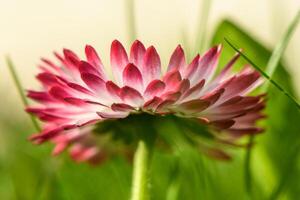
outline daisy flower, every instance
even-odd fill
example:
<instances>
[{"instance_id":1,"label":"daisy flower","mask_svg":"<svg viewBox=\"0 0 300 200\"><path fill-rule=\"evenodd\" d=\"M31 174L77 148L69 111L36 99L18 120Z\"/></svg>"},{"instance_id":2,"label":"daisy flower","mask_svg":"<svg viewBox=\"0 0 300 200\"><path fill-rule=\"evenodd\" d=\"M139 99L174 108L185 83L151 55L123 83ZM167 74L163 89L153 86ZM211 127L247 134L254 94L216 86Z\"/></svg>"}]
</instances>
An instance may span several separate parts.
<instances>
[{"instance_id":1,"label":"daisy flower","mask_svg":"<svg viewBox=\"0 0 300 200\"><path fill-rule=\"evenodd\" d=\"M171 116L184 123L178 123L183 129L189 127L189 123L204 125L211 132L212 140L223 144L238 145L237 141L241 136L260 133L263 129L256 127L256 121L264 116L260 113L265 106L263 95L253 96L248 96L261 82L260 74L249 66L245 66L241 71L234 73L232 67L240 55L235 55L219 73L215 75L222 46L214 46L202 55L196 55L190 63L186 62L184 52L180 44L174 51L165 72L163 72L159 55L153 46L146 48L141 42L136 40L132 45L128 55L121 43L116 40L112 42L110 54L111 67L113 78L109 77L103 66L102 61L93 47L87 45L85 51L86 59L82 59L70 50L64 49L63 54L55 53L56 61L54 62L42 58L41 72L36 76L43 88L38 91L28 90L28 97L38 102L38 105L28 107L27 111L35 115L43 122L43 130L39 133L31 136L31 140L38 144L49 141L55 144L53 154L58 154L68 148L72 157L77 161L101 162L113 151L114 146L108 144L111 139L94 132L105 132L98 129L115 129L124 125L127 127L116 129L114 136L121 137L124 131L150 129L153 124L160 123L163 118ZM213 147L211 148L203 143L198 146L203 152L216 158L225 159L230 158L223 151Z\"/></svg>"}]
</instances>

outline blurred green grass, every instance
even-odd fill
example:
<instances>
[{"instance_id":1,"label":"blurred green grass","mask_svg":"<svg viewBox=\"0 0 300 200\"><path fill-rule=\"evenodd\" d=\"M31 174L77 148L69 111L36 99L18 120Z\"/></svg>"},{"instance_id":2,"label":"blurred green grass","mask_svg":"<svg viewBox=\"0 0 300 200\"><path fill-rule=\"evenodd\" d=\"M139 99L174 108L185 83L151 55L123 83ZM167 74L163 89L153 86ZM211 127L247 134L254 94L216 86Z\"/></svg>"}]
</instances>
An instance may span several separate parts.
<instances>
[{"instance_id":1,"label":"blurred green grass","mask_svg":"<svg viewBox=\"0 0 300 200\"><path fill-rule=\"evenodd\" d=\"M76 164L65 154L59 157L50 157L51 144L35 146L28 142L27 138L29 134L35 132L28 118L19 110L21 117L17 118L13 115L1 116L0 149L0 199L21 199L28 200L43 199L47 200L54 199L71 200L94 199L117 200L128 199L130 193L131 175L131 165L124 159L120 157L113 158L108 162L98 167L92 167L86 164ZM268 118L261 124L268 130L262 135L257 137L253 152L253 158L251 168L253 176L253 195L251 199L286 199L291 200L298 199L300 195L300 163L299 159L300 145L299 135L300 131L300 114L296 107L282 94L275 88L271 86L268 92L268 103L266 111ZM153 200L207 199L238 200L249 199L246 194L244 176L244 167L245 149L237 149L233 151L234 159L230 162L223 162L212 160L204 156L196 150L187 147L180 142L178 150L171 154L155 151L152 166L152 181L151 188ZM222 38L227 37L233 40L261 67L265 67L272 52L229 20L225 20L217 27L212 40L212 44L224 43L224 48L220 63L221 67L235 53L225 42ZM282 62L273 77L290 92L293 93L294 89L290 80L297 77L290 76ZM162 128L167 133L180 134L174 125L170 125ZM238 68L246 62L241 58L236 67Z\"/></svg>"}]
</instances>

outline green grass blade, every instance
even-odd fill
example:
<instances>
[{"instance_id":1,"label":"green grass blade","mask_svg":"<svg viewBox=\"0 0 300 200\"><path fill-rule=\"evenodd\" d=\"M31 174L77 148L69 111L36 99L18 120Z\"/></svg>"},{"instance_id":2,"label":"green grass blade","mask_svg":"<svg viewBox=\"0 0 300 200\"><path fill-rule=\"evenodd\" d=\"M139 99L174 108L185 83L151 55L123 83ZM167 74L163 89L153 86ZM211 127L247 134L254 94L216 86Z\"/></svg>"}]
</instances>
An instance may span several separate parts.
<instances>
[{"instance_id":1,"label":"green grass blade","mask_svg":"<svg viewBox=\"0 0 300 200\"><path fill-rule=\"evenodd\" d=\"M291 95L282 87L276 82L265 72L259 67L250 59L243 53L240 51L238 47L237 47L231 42L228 39L224 38L227 43L237 52L248 62L258 71L272 84L280 91L285 95L293 102L294 102L298 109L300 109L300 105L296 99Z\"/></svg>"},{"instance_id":2,"label":"green grass blade","mask_svg":"<svg viewBox=\"0 0 300 200\"><path fill-rule=\"evenodd\" d=\"M10 57L6 57L6 62L10 73L16 87L21 99L24 106L27 107L29 104L27 100L27 98L24 93L22 85L15 69L15 67ZM35 117L31 115L30 116L32 123L37 131L40 132L41 130L41 129Z\"/></svg>"},{"instance_id":3,"label":"green grass blade","mask_svg":"<svg viewBox=\"0 0 300 200\"><path fill-rule=\"evenodd\" d=\"M198 53L199 51L202 52L205 48L207 44L205 43L206 39L207 29L208 19L210 11L211 4L212 0L206 0L202 1L201 7L199 15L199 23L197 29L195 45L194 54Z\"/></svg>"},{"instance_id":4,"label":"green grass blade","mask_svg":"<svg viewBox=\"0 0 300 200\"><path fill-rule=\"evenodd\" d=\"M126 5L127 3L126 12L127 21L128 29L128 37L129 43L132 43L136 38L136 33L135 16L135 10L134 8L135 4L135 0L127 0Z\"/></svg>"},{"instance_id":5,"label":"green grass blade","mask_svg":"<svg viewBox=\"0 0 300 200\"><path fill-rule=\"evenodd\" d=\"M281 40L276 46L267 65L266 72L271 78L273 74L274 73L285 50L292 36L295 31L300 19L300 12L299 10L297 14L295 17L292 22L289 26L286 32ZM269 84L270 83L266 83L263 87L262 91L267 91Z\"/></svg>"},{"instance_id":6,"label":"green grass blade","mask_svg":"<svg viewBox=\"0 0 300 200\"><path fill-rule=\"evenodd\" d=\"M292 22L289 26L285 34L281 40L276 46L268 62L266 69L266 74L267 74L271 77L272 77L276 69L279 64L281 58L284 53L287 46L298 24L300 17L300 10ZM251 162L252 148L248 148L246 152L245 160L244 164L245 170L245 183L246 189L249 195L253 194L252 193L252 181L250 168ZM267 91L269 86L269 82L268 82L263 85L261 92L265 92ZM248 143L251 144L254 142L255 135L250 135ZM282 187L277 187L280 188Z\"/></svg>"}]
</instances>

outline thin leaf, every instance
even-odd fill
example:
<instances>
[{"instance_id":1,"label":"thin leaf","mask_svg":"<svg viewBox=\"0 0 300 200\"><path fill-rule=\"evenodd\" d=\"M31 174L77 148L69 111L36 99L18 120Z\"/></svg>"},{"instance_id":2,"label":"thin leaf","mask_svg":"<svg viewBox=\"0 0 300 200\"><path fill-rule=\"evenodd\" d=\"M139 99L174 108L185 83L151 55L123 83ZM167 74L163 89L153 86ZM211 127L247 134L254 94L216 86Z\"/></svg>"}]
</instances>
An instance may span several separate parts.
<instances>
[{"instance_id":1,"label":"thin leaf","mask_svg":"<svg viewBox=\"0 0 300 200\"><path fill-rule=\"evenodd\" d=\"M278 65L279 67L280 60L283 55L292 35L294 32L298 24L300 17L300 11L299 11L292 22L289 26L285 34L282 39L278 43L275 48L268 62L266 69L266 74L267 74L271 77L272 77L277 67ZM251 162L251 157L253 149L254 148L248 148L246 152L245 160L244 164L245 170L245 183L246 189L249 195L252 193L252 181L250 168ZM262 92L266 92L267 91L269 86L269 82L267 82L262 88ZM250 135L248 143L251 144L254 142L255 135ZM272 194L279 194L279 192L276 192ZM277 187L278 190L282 187Z\"/></svg>"},{"instance_id":2,"label":"thin leaf","mask_svg":"<svg viewBox=\"0 0 300 200\"><path fill-rule=\"evenodd\" d=\"M286 32L281 40L276 46L267 65L266 72L271 78L273 74L274 73L285 50L292 36L295 31L300 19L300 12L299 10L297 14L295 17L292 22L289 26ZM262 90L265 91L267 91L269 85L270 84L266 83L263 88Z\"/></svg>"},{"instance_id":3,"label":"thin leaf","mask_svg":"<svg viewBox=\"0 0 300 200\"><path fill-rule=\"evenodd\" d=\"M126 10L126 14L128 27L128 35L129 43L133 42L136 38L136 33L135 16L135 10L134 8L135 4L135 0L127 0Z\"/></svg>"},{"instance_id":4,"label":"thin leaf","mask_svg":"<svg viewBox=\"0 0 300 200\"><path fill-rule=\"evenodd\" d=\"M203 2L202 0L201 8L199 14L199 22L196 35L196 39L195 43L196 45L194 50L195 52L193 53L197 53L198 51L202 52L205 48L206 35L207 31L207 24L210 11L211 4L212 0L204 0Z\"/></svg>"},{"instance_id":5,"label":"thin leaf","mask_svg":"<svg viewBox=\"0 0 300 200\"><path fill-rule=\"evenodd\" d=\"M300 105L296 99L291 95L282 87L267 74L250 59L243 53L231 42L228 39L224 38L227 43L237 52L248 62L258 71L272 84L285 95L292 101L296 104L297 108L300 109Z\"/></svg>"},{"instance_id":6,"label":"thin leaf","mask_svg":"<svg viewBox=\"0 0 300 200\"><path fill-rule=\"evenodd\" d=\"M24 92L22 85L15 69L15 67L10 57L6 57L6 62L9 69L11 75L13 79L14 83L21 98L22 102L25 107L27 107L29 104L25 95ZM30 116L31 120L33 125L38 132L42 131L35 117L31 115Z\"/></svg>"}]
</instances>

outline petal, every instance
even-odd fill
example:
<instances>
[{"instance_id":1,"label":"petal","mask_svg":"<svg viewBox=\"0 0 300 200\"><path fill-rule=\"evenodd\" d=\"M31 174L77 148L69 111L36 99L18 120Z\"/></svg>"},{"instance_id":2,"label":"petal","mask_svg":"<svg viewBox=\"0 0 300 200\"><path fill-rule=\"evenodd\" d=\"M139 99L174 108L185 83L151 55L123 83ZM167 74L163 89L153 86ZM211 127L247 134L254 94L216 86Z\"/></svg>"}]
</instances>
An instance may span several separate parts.
<instances>
[{"instance_id":1,"label":"petal","mask_svg":"<svg viewBox=\"0 0 300 200\"><path fill-rule=\"evenodd\" d=\"M191 114L198 113L206 109L210 105L209 101L200 99L195 99L197 100L193 100L186 102L185 102L177 106L176 109L177 110L186 114Z\"/></svg>"},{"instance_id":2,"label":"petal","mask_svg":"<svg viewBox=\"0 0 300 200\"><path fill-rule=\"evenodd\" d=\"M97 113L101 118L106 119L116 119L121 118L119 119L127 117L129 114L129 112L118 112L110 110L111 111L107 110L109 111L97 112Z\"/></svg>"},{"instance_id":3,"label":"petal","mask_svg":"<svg viewBox=\"0 0 300 200\"><path fill-rule=\"evenodd\" d=\"M164 100L171 100L175 102L180 98L181 94L180 92L176 91L174 92L168 92L164 94L159 98L162 98Z\"/></svg>"},{"instance_id":4,"label":"petal","mask_svg":"<svg viewBox=\"0 0 300 200\"><path fill-rule=\"evenodd\" d=\"M83 100L78 98L72 97L66 97L68 98L64 98L64 101L73 105L77 106L82 107L87 105L86 101Z\"/></svg>"},{"instance_id":5,"label":"petal","mask_svg":"<svg viewBox=\"0 0 300 200\"><path fill-rule=\"evenodd\" d=\"M199 80L205 79L207 83L208 82L209 82L214 74L214 73L216 69L221 51L222 48L221 45L220 45L212 48L208 51L199 59L199 63L197 69L195 73L191 75L190 80L193 83Z\"/></svg>"},{"instance_id":6,"label":"petal","mask_svg":"<svg viewBox=\"0 0 300 200\"><path fill-rule=\"evenodd\" d=\"M166 71L172 71L170 70L176 69L180 71L183 69L186 63L185 62L185 57L184 52L181 46L179 44L176 49L174 51L171 57L168 65L168 70Z\"/></svg>"},{"instance_id":7,"label":"petal","mask_svg":"<svg viewBox=\"0 0 300 200\"><path fill-rule=\"evenodd\" d=\"M49 102L53 101L53 98L51 96L50 97L48 93L43 91L41 92L42 91L37 91L29 90L27 94L27 98L28 97L36 101L43 103Z\"/></svg>"},{"instance_id":8,"label":"petal","mask_svg":"<svg viewBox=\"0 0 300 200\"><path fill-rule=\"evenodd\" d=\"M190 83L188 79L183 79L177 86L176 88L175 86L175 91L178 91L182 94L187 92L190 86Z\"/></svg>"},{"instance_id":9,"label":"petal","mask_svg":"<svg viewBox=\"0 0 300 200\"><path fill-rule=\"evenodd\" d=\"M235 121L231 119L226 119L228 120L220 120L211 122L210 124L216 128L221 130L230 128L231 127L235 124Z\"/></svg>"},{"instance_id":10,"label":"petal","mask_svg":"<svg viewBox=\"0 0 300 200\"><path fill-rule=\"evenodd\" d=\"M114 103L113 105L112 103L111 109L114 111L127 112L129 112L135 109L131 106L127 104L121 103Z\"/></svg>"},{"instance_id":11,"label":"petal","mask_svg":"<svg viewBox=\"0 0 300 200\"><path fill-rule=\"evenodd\" d=\"M120 94L121 99L126 103L134 107L138 107L142 105L143 103L143 99L140 93L136 90L130 87L126 86L121 89Z\"/></svg>"},{"instance_id":12,"label":"petal","mask_svg":"<svg viewBox=\"0 0 300 200\"><path fill-rule=\"evenodd\" d=\"M58 86L56 86L52 87L49 91L49 94L56 99L61 100L63 100L68 97L72 97L72 95L63 88Z\"/></svg>"},{"instance_id":13,"label":"petal","mask_svg":"<svg viewBox=\"0 0 300 200\"><path fill-rule=\"evenodd\" d=\"M120 91L121 91L120 87L119 87L114 83L111 81L107 81L106 84L106 88L109 94L114 97L118 99L119 99Z\"/></svg>"},{"instance_id":14,"label":"petal","mask_svg":"<svg viewBox=\"0 0 300 200\"><path fill-rule=\"evenodd\" d=\"M155 110L159 104L163 101L162 99L158 97L154 97L154 98L144 103L143 108L146 110Z\"/></svg>"},{"instance_id":15,"label":"petal","mask_svg":"<svg viewBox=\"0 0 300 200\"><path fill-rule=\"evenodd\" d=\"M87 73L82 73L81 76L82 80L86 83L86 85L94 91L98 93L102 93L106 92L106 87L105 83L100 77L93 74Z\"/></svg>"},{"instance_id":16,"label":"petal","mask_svg":"<svg viewBox=\"0 0 300 200\"><path fill-rule=\"evenodd\" d=\"M138 68L134 65L130 63L125 67L125 68L123 72L123 84L130 87L135 88L139 91L141 92L143 89L143 81L142 76Z\"/></svg>"},{"instance_id":17,"label":"petal","mask_svg":"<svg viewBox=\"0 0 300 200\"><path fill-rule=\"evenodd\" d=\"M216 90L212 92L201 97L202 100L205 100L209 102L211 106L212 105L215 104L220 98L224 93L225 91L225 89L223 88Z\"/></svg>"},{"instance_id":18,"label":"petal","mask_svg":"<svg viewBox=\"0 0 300 200\"><path fill-rule=\"evenodd\" d=\"M186 93L184 93L182 97L182 101L186 101L191 99L195 99L199 97L200 97L202 89L205 83L205 79L203 79L200 81L194 86L186 91Z\"/></svg>"},{"instance_id":19,"label":"petal","mask_svg":"<svg viewBox=\"0 0 300 200\"><path fill-rule=\"evenodd\" d=\"M197 70L199 62L200 57L199 53L185 69L183 77L189 79L190 79Z\"/></svg>"},{"instance_id":20,"label":"petal","mask_svg":"<svg viewBox=\"0 0 300 200\"><path fill-rule=\"evenodd\" d=\"M60 85L60 83L56 76L53 74L46 72L42 72L44 73L40 73L35 77L46 87L48 87L56 85Z\"/></svg>"},{"instance_id":21,"label":"petal","mask_svg":"<svg viewBox=\"0 0 300 200\"><path fill-rule=\"evenodd\" d=\"M182 79L179 71L175 70L171 71L167 73L166 74L163 78L163 80L166 85L166 91L174 91L175 89L180 83Z\"/></svg>"},{"instance_id":22,"label":"petal","mask_svg":"<svg viewBox=\"0 0 300 200\"><path fill-rule=\"evenodd\" d=\"M80 61L79 66L79 70L81 74L83 73L87 73L95 75L101 77L101 75L97 69L89 63L84 61Z\"/></svg>"},{"instance_id":23,"label":"petal","mask_svg":"<svg viewBox=\"0 0 300 200\"><path fill-rule=\"evenodd\" d=\"M175 104L173 103L177 102L173 100L165 100L161 102L157 107L155 111L155 112L163 114L170 112L171 106Z\"/></svg>"},{"instance_id":24,"label":"petal","mask_svg":"<svg viewBox=\"0 0 300 200\"><path fill-rule=\"evenodd\" d=\"M142 74L144 81L144 85L148 85L152 80L161 78L160 77L161 71L161 62L159 56L157 52L153 46L152 46L147 49L143 59Z\"/></svg>"},{"instance_id":25,"label":"petal","mask_svg":"<svg viewBox=\"0 0 300 200\"><path fill-rule=\"evenodd\" d=\"M227 76L229 72L232 68L240 56L240 55L238 52L226 65L222 70L218 76L214 79L214 82L218 82L223 80L223 78Z\"/></svg>"},{"instance_id":26,"label":"petal","mask_svg":"<svg viewBox=\"0 0 300 200\"><path fill-rule=\"evenodd\" d=\"M112 70L117 83L122 83L122 74L124 69L128 63L128 57L126 52L123 46L119 41L115 40L114 40L111 45L110 59L111 61Z\"/></svg>"},{"instance_id":27,"label":"petal","mask_svg":"<svg viewBox=\"0 0 300 200\"><path fill-rule=\"evenodd\" d=\"M96 51L92 46L88 45L86 45L85 50L86 57L88 62L97 69L98 72L100 76L103 80L106 80L106 76L105 74L104 67L101 60Z\"/></svg>"},{"instance_id":28,"label":"petal","mask_svg":"<svg viewBox=\"0 0 300 200\"><path fill-rule=\"evenodd\" d=\"M154 80L150 82L147 87L144 93L145 98L151 98L155 96L159 95L164 91L165 87L165 83L163 81L159 80Z\"/></svg>"},{"instance_id":29,"label":"petal","mask_svg":"<svg viewBox=\"0 0 300 200\"><path fill-rule=\"evenodd\" d=\"M41 58L42 62L46 64L46 65L51 67L53 69L58 72L59 70L60 72L60 67L59 66L55 64L51 61L45 58Z\"/></svg>"},{"instance_id":30,"label":"petal","mask_svg":"<svg viewBox=\"0 0 300 200\"><path fill-rule=\"evenodd\" d=\"M68 49L63 49L63 51L66 63L68 68L72 70L72 72L75 68L76 70L80 61L79 57L72 51Z\"/></svg>"},{"instance_id":31,"label":"petal","mask_svg":"<svg viewBox=\"0 0 300 200\"><path fill-rule=\"evenodd\" d=\"M226 90L222 98L222 101L229 100L227 99L234 97L232 96L242 95L246 93L251 89L254 88L251 86L255 85L256 81L258 81L260 77L260 75L258 72L254 71L253 72L244 74L241 74L225 85L221 85L218 87L224 87Z\"/></svg>"},{"instance_id":32,"label":"petal","mask_svg":"<svg viewBox=\"0 0 300 200\"><path fill-rule=\"evenodd\" d=\"M140 41L136 40L132 45L131 47L130 54L130 62L131 62L141 70L142 68L144 53L145 55L146 50L144 46Z\"/></svg>"},{"instance_id":33,"label":"petal","mask_svg":"<svg viewBox=\"0 0 300 200\"><path fill-rule=\"evenodd\" d=\"M70 82L66 84L68 85L68 86L73 89L81 93L83 93L89 95L94 96L92 92L86 88L82 86L75 83L72 83Z\"/></svg>"}]
</instances>

